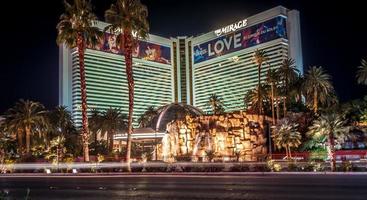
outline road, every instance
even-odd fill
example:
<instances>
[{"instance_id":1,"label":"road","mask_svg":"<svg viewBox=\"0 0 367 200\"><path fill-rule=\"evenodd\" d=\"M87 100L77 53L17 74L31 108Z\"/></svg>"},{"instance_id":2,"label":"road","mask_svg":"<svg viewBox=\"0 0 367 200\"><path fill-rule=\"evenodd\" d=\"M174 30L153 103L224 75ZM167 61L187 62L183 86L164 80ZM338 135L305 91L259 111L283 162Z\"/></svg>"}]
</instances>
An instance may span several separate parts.
<instances>
[{"instance_id":1,"label":"road","mask_svg":"<svg viewBox=\"0 0 367 200\"><path fill-rule=\"evenodd\" d=\"M86 199L90 200L97 199L106 199L110 200L117 199L153 199L157 200L190 199L224 199L228 200L241 199L252 200L275 199L328 199L332 200L343 199L367 199L367 175L257 175L250 176L137 176L133 177L129 176L95 177L0 177L0 188L8 193L8 199L24 199L29 188L29 192L30 199Z\"/></svg>"}]
</instances>

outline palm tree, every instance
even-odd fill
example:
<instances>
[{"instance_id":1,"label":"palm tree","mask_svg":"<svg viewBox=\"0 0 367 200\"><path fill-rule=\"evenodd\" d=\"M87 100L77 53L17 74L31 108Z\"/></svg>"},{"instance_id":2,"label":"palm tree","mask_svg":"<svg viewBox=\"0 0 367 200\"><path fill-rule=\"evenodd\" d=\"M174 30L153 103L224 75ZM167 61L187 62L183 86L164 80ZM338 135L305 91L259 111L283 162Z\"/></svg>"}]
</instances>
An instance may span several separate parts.
<instances>
[{"instance_id":1,"label":"palm tree","mask_svg":"<svg viewBox=\"0 0 367 200\"><path fill-rule=\"evenodd\" d=\"M89 129L92 134L94 137L94 144L96 145L97 143L98 133L101 129L101 126L103 122L101 114L98 110L94 109L92 109L89 118Z\"/></svg>"},{"instance_id":2,"label":"palm tree","mask_svg":"<svg viewBox=\"0 0 367 200\"><path fill-rule=\"evenodd\" d=\"M360 84L367 85L367 61L365 59L361 59L361 66L358 66L358 69L356 77L357 78L357 82Z\"/></svg>"},{"instance_id":3,"label":"palm tree","mask_svg":"<svg viewBox=\"0 0 367 200\"><path fill-rule=\"evenodd\" d=\"M274 143L279 149L284 148L285 148L287 158L291 158L291 148L294 147L294 148L298 147L301 143L301 137L302 139L301 133L297 131L297 128L298 124L292 123L291 123L287 120L283 120L274 130L273 135Z\"/></svg>"},{"instance_id":4,"label":"palm tree","mask_svg":"<svg viewBox=\"0 0 367 200\"><path fill-rule=\"evenodd\" d=\"M103 112L101 117L102 121L101 128L101 132L102 134L106 133L107 135L107 139L109 152L113 153L113 142L114 136L117 132L121 132L126 130L127 125L126 120L126 116L122 113L120 109L114 108L110 108Z\"/></svg>"},{"instance_id":5,"label":"palm tree","mask_svg":"<svg viewBox=\"0 0 367 200\"><path fill-rule=\"evenodd\" d=\"M6 113L5 116L8 130L11 130L17 134L18 140L18 144L22 150L24 148L23 143L24 132L25 133L26 141L26 153L29 154L31 146L31 136L38 131L47 124L46 111L43 105L38 102L35 102L21 99L20 101L16 103L14 107L9 109Z\"/></svg>"},{"instance_id":6,"label":"palm tree","mask_svg":"<svg viewBox=\"0 0 367 200\"><path fill-rule=\"evenodd\" d=\"M77 47L79 59L79 68L81 91L81 99L82 103L81 107L82 115L82 133L84 161L89 162L89 133L88 129L87 106L86 81L85 75L84 54L87 46L94 46L98 43L101 33L98 28L94 26L96 23L96 17L92 11L92 6L90 1L84 0L74 0L74 4L70 4L65 0L65 13L61 15L60 20L57 26L58 34L57 39L57 43L60 45L65 44L68 48L73 48Z\"/></svg>"},{"instance_id":7,"label":"palm tree","mask_svg":"<svg viewBox=\"0 0 367 200\"><path fill-rule=\"evenodd\" d=\"M286 116L287 108L286 109L287 100L289 97L289 88L290 84L296 80L297 76L299 73L299 71L294 64L295 64L295 61L292 59L284 59L281 65L277 70L284 85L284 94L285 94L283 102L283 107L284 117Z\"/></svg>"},{"instance_id":8,"label":"palm tree","mask_svg":"<svg viewBox=\"0 0 367 200\"><path fill-rule=\"evenodd\" d=\"M244 100L244 104L247 110L249 111L249 110L253 111L257 113L261 113L260 109L263 109L263 104L269 101L268 99L268 95L266 94L270 93L267 91L266 85L262 84L259 86L261 87L257 87L252 90L249 90L245 95Z\"/></svg>"},{"instance_id":9,"label":"palm tree","mask_svg":"<svg viewBox=\"0 0 367 200\"><path fill-rule=\"evenodd\" d=\"M257 49L254 54L253 59L255 64L257 64L258 72L258 88L260 88L261 82L261 72L262 64L268 60L268 58L265 51ZM259 98L258 105L259 108L258 113L259 111L258 115L260 115L262 111L261 91L262 90L258 90L258 100Z\"/></svg>"},{"instance_id":10,"label":"palm tree","mask_svg":"<svg viewBox=\"0 0 367 200\"><path fill-rule=\"evenodd\" d=\"M267 82L269 86L270 84L271 90L271 97L270 95L271 102L272 118L272 122L274 126L275 124L275 118L274 99L277 99L275 89L276 89L276 85L279 79L279 77L277 71L273 69L269 69L267 75ZM278 104L276 100L276 105L278 108ZM278 115L277 117L279 117Z\"/></svg>"},{"instance_id":11,"label":"palm tree","mask_svg":"<svg viewBox=\"0 0 367 200\"><path fill-rule=\"evenodd\" d=\"M126 160L127 164L128 171L131 171L130 163L131 151L131 135L133 131L132 123L133 121L134 91L134 83L132 63L132 54L133 50L138 44L138 38L148 38L149 26L147 19L148 12L146 6L141 4L140 0L117 0L116 4L112 4L110 8L105 13L106 22L112 24L108 26L104 30L112 32L117 34L117 45L119 45L120 49L124 51L126 74L128 83L129 97L128 131L127 142ZM133 37L133 32L137 34Z\"/></svg>"},{"instance_id":12,"label":"palm tree","mask_svg":"<svg viewBox=\"0 0 367 200\"><path fill-rule=\"evenodd\" d=\"M142 114L138 120L139 126L142 128L149 126L152 120L156 115L157 117L158 112L156 108L153 106L149 106L146 111Z\"/></svg>"},{"instance_id":13,"label":"palm tree","mask_svg":"<svg viewBox=\"0 0 367 200\"><path fill-rule=\"evenodd\" d=\"M54 110L50 111L48 117L51 127L54 133L57 133L57 135L62 135L64 136L69 134L74 129L74 125L72 119L71 114L67 109L65 106L56 106Z\"/></svg>"},{"instance_id":14,"label":"palm tree","mask_svg":"<svg viewBox=\"0 0 367 200\"><path fill-rule=\"evenodd\" d=\"M334 89L332 84L331 81L331 76L326 73L323 69L322 67L318 67L314 66L309 69L305 75L305 79L303 85L303 89L305 92L307 98L309 99L313 99L312 102L312 106L314 113L318 113L318 103L324 104L327 103L328 98L334 93Z\"/></svg>"},{"instance_id":15,"label":"palm tree","mask_svg":"<svg viewBox=\"0 0 367 200\"><path fill-rule=\"evenodd\" d=\"M222 98L221 98L215 94L211 94L209 98L208 104L209 104L212 110L212 114L217 115L215 114L220 114L224 112L224 104Z\"/></svg>"},{"instance_id":16,"label":"palm tree","mask_svg":"<svg viewBox=\"0 0 367 200\"><path fill-rule=\"evenodd\" d=\"M327 147L329 155L329 158L331 158L331 170L334 171L336 170L335 151L335 138L342 141L349 130L349 128L344 125L345 123L342 117L339 115L335 113L330 113L332 114L325 114L321 115L318 119L314 120L313 125L309 127L309 130L307 134L314 138L318 138L327 137Z\"/></svg>"}]
</instances>

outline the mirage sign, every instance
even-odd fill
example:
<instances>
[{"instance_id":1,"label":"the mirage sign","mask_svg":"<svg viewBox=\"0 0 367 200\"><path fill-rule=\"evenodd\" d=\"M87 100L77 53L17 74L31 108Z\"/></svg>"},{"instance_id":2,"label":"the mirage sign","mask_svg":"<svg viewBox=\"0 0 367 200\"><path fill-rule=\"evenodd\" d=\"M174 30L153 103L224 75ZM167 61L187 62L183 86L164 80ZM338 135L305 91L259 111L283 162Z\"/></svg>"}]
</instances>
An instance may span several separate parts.
<instances>
[{"instance_id":1,"label":"the mirage sign","mask_svg":"<svg viewBox=\"0 0 367 200\"><path fill-rule=\"evenodd\" d=\"M287 38L286 29L286 19L281 16L277 17L256 25L221 36L213 40L197 45L193 46L194 56L194 64L209 60L213 58L247 48L255 46L259 44L263 43L280 38Z\"/></svg>"}]
</instances>

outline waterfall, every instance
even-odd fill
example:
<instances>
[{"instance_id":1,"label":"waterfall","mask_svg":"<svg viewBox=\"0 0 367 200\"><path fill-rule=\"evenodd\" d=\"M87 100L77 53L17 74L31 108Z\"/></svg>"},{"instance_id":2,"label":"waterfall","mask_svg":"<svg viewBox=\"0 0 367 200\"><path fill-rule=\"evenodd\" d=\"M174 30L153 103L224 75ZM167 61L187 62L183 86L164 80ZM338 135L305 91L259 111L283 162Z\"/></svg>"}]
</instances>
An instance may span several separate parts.
<instances>
[{"instance_id":1,"label":"waterfall","mask_svg":"<svg viewBox=\"0 0 367 200\"><path fill-rule=\"evenodd\" d=\"M170 157L171 150L170 147L170 136L169 134L165 134L162 140L162 157L163 161L167 162Z\"/></svg>"}]
</instances>

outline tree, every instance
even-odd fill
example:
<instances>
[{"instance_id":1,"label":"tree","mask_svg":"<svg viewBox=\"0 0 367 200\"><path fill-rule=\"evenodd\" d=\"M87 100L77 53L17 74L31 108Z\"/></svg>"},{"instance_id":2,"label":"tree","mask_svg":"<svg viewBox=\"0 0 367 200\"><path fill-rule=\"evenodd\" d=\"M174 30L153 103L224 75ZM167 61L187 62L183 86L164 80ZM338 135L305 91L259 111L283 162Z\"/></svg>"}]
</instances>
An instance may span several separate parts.
<instances>
[{"instance_id":1,"label":"tree","mask_svg":"<svg viewBox=\"0 0 367 200\"><path fill-rule=\"evenodd\" d=\"M11 108L6 112L5 117L6 118L5 122L8 130L16 134L18 139L18 144L22 150L24 148L23 144L24 134L25 132L26 144L26 152L29 156L31 145L31 139L32 135L38 131L43 127L47 125L46 111L43 105L38 102L35 102L21 99L17 102L13 108Z\"/></svg>"},{"instance_id":2,"label":"tree","mask_svg":"<svg viewBox=\"0 0 367 200\"><path fill-rule=\"evenodd\" d=\"M132 54L135 47L137 47L139 38L143 39L148 37L149 27L147 19L148 12L147 7L141 4L140 0L117 0L116 4L112 4L110 8L105 13L105 17L106 21L112 25L107 26L105 30L113 33L117 33L117 44L124 53L126 74L127 78L129 94L129 103L128 126L127 144L126 159L128 171L131 172L130 162L131 152L131 135L133 131L132 123L133 123L134 89L134 84L132 60Z\"/></svg>"},{"instance_id":3,"label":"tree","mask_svg":"<svg viewBox=\"0 0 367 200\"><path fill-rule=\"evenodd\" d=\"M276 103L277 110L278 108L278 102L275 103L274 100L277 99L276 90L277 87L276 86L278 82L279 78L277 71L273 69L269 69L267 75L267 84L270 85L271 89L271 97L270 95L271 102L272 120L273 125L275 125L275 110L274 106ZM279 114L278 117L277 115L278 119L279 119Z\"/></svg>"},{"instance_id":4,"label":"tree","mask_svg":"<svg viewBox=\"0 0 367 200\"><path fill-rule=\"evenodd\" d=\"M284 117L286 116L287 108L286 106L287 102L288 97L289 99L289 94L290 84L295 81L299 72L295 65L294 66L295 62L293 59L284 59L281 65L277 70L278 74L279 73L281 81L283 82L284 94L283 107Z\"/></svg>"},{"instance_id":5,"label":"tree","mask_svg":"<svg viewBox=\"0 0 367 200\"><path fill-rule=\"evenodd\" d=\"M93 14L91 2L86 0L74 0L73 4L69 4L66 0L65 3L65 13L61 15L60 20L57 26L58 33L57 37L57 41L58 45L66 44L65 45L70 48L77 48L79 60L79 70L81 90L81 101L82 123L82 129L81 133L83 142L83 149L84 161L89 162L89 132L88 127L87 106L86 81L84 61L84 54L87 46L94 46L98 43L101 33L97 27L95 27L97 17Z\"/></svg>"},{"instance_id":6,"label":"tree","mask_svg":"<svg viewBox=\"0 0 367 200\"><path fill-rule=\"evenodd\" d=\"M246 107L247 111L258 113L261 113L260 109L266 108L268 107L263 105L269 102L268 97L268 93L269 93L266 85L263 84L259 86L261 87L257 87L252 90L250 90L245 94L244 101L245 109ZM260 94L260 98L259 96Z\"/></svg>"},{"instance_id":7,"label":"tree","mask_svg":"<svg viewBox=\"0 0 367 200\"><path fill-rule=\"evenodd\" d=\"M122 114L121 110L116 108L109 108L109 109L102 113L101 120L102 120L101 127L101 132L102 134L106 133L107 135L108 148L110 153L114 152L113 151L113 143L114 135L118 132L122 132L126 130L127 124L126 119L126 115Z\"/></svg>"},{"instance_id":8,"label":"tree","mask_svg":"<svg viewBox=\"0 0 367 200\"><path fill-rule=\"evenodd\" d=\"M361 59L361 64L362 65L358 66L357 76L356 74L357 82L360 84L367 85L367 61L365 59Z\"/></svg>"},{"instance_id":9,"label":"tree","mask_svg":"<svg viewBox=\"0 0 367 200\"><path fill-rule=\"evenodd\" d=\"M332 172L336 170L335 149L335 139L339 139L337 140L342 141L344 140L346 135L349 131L349 127L345 126L345 122L341 116L335 113L330 113L332 114L322 114L318 119L314 120L313 125L309 127L309 132L308 130L307 135L315 139L318 139L318 141L323 141L319 139L322 138L327 138L327 148L330 160L331 168Z\"/></svg>"},{"instance_id":10,"label":"tree","mask_svg":"<svg viewBox=\"0 0 367 200\"><path fill-rule=\"evenodd\" d=\"M276 126L273 132L273 136L274 143L279 149L284 148L285 148L287 158L291 158L291 148L295 148L299 146L301 143L301 137L302 139L301 133L297 131L298 124L289 122L288 120L282 120L278 126Z\"/></svg>"},{"instance_id":11,"label":"tree","mask_svg":"<svg viewBox=\"0 0 367 200\"><path fill-rule=\"evenodd\" d=\"M257 49L254 54L253 59L255 64L257 64L258 72L258 88L260 88L261 82L261 74L262 64L268 60L268 58L265 51ZM258 115L260 115L262 110L261 90L258 90L258 100L259 98L258 105L259 109L258 110Z\"/></svg>"},{"instance_id":12,"label":"tree","mask_svg":"<svg viewBox=\"0 0 367 200\"><path fill-rule=\"evenodd\" d=\"M332 97L334 90L333 86L331 82L331 76L326 73L323 69L324 68L320 67L312 66L307 72L305 76L305 79L302 87L306 95L306 100L308 100L308 104L312 106L314 113L318 113L319 101L321 104L325 104L328 102L328 98ZM312 99L312 104L310 100L310 99Z\"/></svg>"},{"instance_id":13,"label":"tree","mask_svg":"<svg viewBox=\"0 0 367 200\"><path fill-rule=\"evenodd\" d=\"M222 98L221 98L215 94L211 94L209 98L209 99L208 103L212 110L212 114L216 115L217 114L221 114L223 113L225 109L224 108L224 104Z\"/></svg>"},{"instance_id":14,"label":"tree","mask_svg":"<svg viewBox=\"0 0 367 200\"><path fill-rule=\"evenodd\" d=\"M71 113L67 110L65 106L58 106L49 112L48 117L51 127L52 132L56 135L61 135L65 137L71 133L74 132L75 128L72 120Z\"/></svg>"},{"instance_id":15,"label":"tree","mask_svg":"<svg viewBox=\"0 0 367 200\"><path fill-rule=\"evenodd\" d=\"M98 110L94 109L92 109L89 118L89 129L93 136L94 140L94 145L96 145L97 144L98 134L101 129L101 126L103 122L101 114Z\"/></svg>"},{"instance_id":16,"label":"tree","mask_svg":"<svg viewBox=\"0 0 367 200\"><path fill-rule=\"evenodd\" d=\"M142 128L148 127L150 124L152 120L156 115L157 117L158 112L156 108L153 106L149 106L146 111L142 114L138 120L139 126Z\"/></svg>"}]
</instances>

